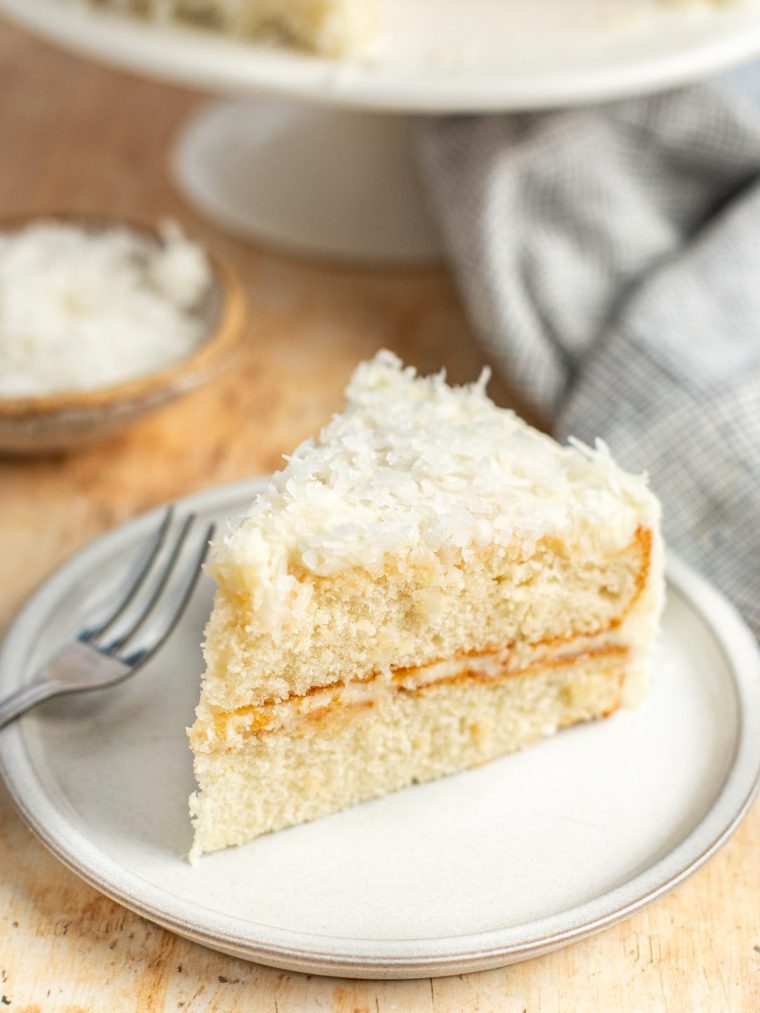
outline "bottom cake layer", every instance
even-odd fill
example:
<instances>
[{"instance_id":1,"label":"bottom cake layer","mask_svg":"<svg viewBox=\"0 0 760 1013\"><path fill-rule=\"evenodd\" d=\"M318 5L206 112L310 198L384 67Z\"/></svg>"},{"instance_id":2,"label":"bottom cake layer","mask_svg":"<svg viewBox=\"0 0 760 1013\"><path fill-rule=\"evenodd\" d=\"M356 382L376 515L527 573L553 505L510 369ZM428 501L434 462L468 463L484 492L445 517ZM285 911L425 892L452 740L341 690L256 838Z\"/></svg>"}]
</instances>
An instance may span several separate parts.
<instances>
[{"instance_id":1,"label":"bottom cake layer","mask_svg":"<svg viewBox=\"0 0 760 1013\"><path fill-rule=\"evenodd\" d=\"M629 698L632 683L643 680L644 672L630 670L625 652L618 648L585 655L491 684L481 681L436 685L412 692L400 690L378 704L367 702L335 709L296 734L281 731L250 737L235 748L196 754L194 768L200 791L190 798L195 835L191 861L202 853L245 842L261 834L315 818L413 784L469 768L524 747L568 725L608 715L622 703L624 685Z\"/></svg>"}]
</instances>

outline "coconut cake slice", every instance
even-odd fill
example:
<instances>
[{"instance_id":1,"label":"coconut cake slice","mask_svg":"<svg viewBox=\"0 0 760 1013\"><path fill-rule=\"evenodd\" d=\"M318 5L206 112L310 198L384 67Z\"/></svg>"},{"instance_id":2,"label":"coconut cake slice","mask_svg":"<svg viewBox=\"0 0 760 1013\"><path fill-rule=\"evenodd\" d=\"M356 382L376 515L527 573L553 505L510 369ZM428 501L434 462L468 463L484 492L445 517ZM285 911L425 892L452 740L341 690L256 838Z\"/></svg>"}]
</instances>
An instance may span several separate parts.
<instances>
[{"instance_id":1,"label":"coconut cake slice","mask_svg":"<svg viewBox=\"0 0 760 1013\"><path fill-rule=\"evenodd\" d=\"M468 768L530 744L568 725L604 716L641 700L663 598L663 561L658 504L643 478L622 471L604 446L560 445L488 399L484 378L471 386L451 388L441 376L422 378L387 351L358 367L346 391L347 404L314 441L303 443L244 515L213 547L210 568L218 586L204 646L206 667L195 723L189 731L198 789L189 802L195 829L193 857L420 782Z\"/></svg>"}]
</instances>

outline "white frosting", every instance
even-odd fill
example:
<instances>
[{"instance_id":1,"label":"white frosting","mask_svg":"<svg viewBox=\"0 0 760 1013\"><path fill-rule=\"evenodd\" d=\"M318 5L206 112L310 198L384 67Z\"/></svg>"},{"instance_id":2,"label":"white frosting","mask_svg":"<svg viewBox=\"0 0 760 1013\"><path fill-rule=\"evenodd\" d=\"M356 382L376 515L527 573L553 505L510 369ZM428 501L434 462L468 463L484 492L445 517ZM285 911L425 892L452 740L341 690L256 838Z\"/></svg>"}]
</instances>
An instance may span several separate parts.
<instances>
[{"instance_id":1,"label":"white frosting","mask_svg":"<svg viewBox=\"0 0 760 1013\"><path fill-rule=\"evenodd\" d=\"M632 476L618 467L601 441L594 450L574 440L566 448L526 424L510 411L496 407L485 394L487 372L472 386L449 388L442 374L422 379L386 350L358 368L347 387L347 407L324 428L317 441L309 440L300 446L238 524L214 548L212 568L219 581L238 593L250 593L262 615L272 614L273 622L285 602L290 610L308 606L309 584L304 575L330 575L356 565L380 572L387 553L402 553L411 563L424 561L434 554L445 559L464 557L485 546L522 542L527 553L547 533L592 552L622 550L639 524L652 524L659 510L643 476Z\"/></svg>"}]
</instances>

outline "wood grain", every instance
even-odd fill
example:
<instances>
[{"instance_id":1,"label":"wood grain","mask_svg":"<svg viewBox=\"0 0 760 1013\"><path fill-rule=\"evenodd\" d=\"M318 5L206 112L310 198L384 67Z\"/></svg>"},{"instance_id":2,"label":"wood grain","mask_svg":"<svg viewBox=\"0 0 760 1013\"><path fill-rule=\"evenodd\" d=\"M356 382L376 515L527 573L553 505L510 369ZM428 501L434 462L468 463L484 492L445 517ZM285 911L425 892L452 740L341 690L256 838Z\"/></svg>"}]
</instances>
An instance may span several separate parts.
<instances>
[{"instance_id":1,"label":"wood grain","mask_svg":"<svg viewBox=\"0 0 760 1013\"><path fill-rule=\"evenodd\" d=\"M282 454L323 423L339 403L342 387L354 363L386 344L426 370L445 365L455 379L472 378L482 365L449 279L439 271L400 273L340 269L290 260L232 241L195 217L173 191L166 174L166 154L177 130L203 97L112 72L39 43L8 25L0 28L0 215L58 210L118 214L150 223L168 213L237 267L244 278L252 309L251 338L235 371L138 424L125 435L77 456L0 462L0 624L7 622L34 585L89 538L152 505L192 490L273 469ZM181 940L102 897L66 870L31 837L0 787L0 1011L179 1010L366 1013L419 1010L456 1011L733 1011L760 1009L760 809L757 805L732 842L687 884L627 922L589 940L525 964L456 978L407 982L357 982L296 975L245 963Z\"/></svg>"}]
</instances>

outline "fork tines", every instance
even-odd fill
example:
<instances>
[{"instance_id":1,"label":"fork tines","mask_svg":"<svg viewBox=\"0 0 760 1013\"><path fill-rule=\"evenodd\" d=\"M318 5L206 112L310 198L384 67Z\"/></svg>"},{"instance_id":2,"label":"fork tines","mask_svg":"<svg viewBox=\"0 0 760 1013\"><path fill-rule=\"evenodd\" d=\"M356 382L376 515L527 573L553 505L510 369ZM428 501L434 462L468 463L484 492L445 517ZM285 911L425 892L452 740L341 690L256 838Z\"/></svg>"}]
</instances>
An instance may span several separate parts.
<instances>
[{"instance_id":1,"label":"fork tines","mask_svg":"<svg viewBox=\"0 0 760 1013\"><path fill-rule=\"evenodd\" d=\"M157 651L173 630L187 606L201 571L214 530L214 524L207 525L199 539L196 514L189 514L178 529L174 523L175 511L174 506L167 508L153 543L139 571L112 614L94 629L83 631L78 638L102 653L115 657L130 666L141 663Z\"/></svg>"}]
</instances>

